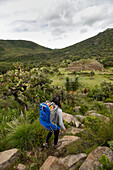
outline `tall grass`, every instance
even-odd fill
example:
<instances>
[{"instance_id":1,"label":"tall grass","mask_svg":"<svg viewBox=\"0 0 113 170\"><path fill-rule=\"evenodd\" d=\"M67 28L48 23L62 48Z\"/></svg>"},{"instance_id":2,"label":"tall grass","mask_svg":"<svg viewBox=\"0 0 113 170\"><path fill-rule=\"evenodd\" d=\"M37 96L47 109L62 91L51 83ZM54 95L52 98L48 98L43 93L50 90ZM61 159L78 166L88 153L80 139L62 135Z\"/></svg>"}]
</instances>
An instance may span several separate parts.
<instances>
[{"instance_id":1,"label":"tall grass","mask_svg":"<svg viewBox=\"0 0 113 170\"><path fill-rule=\"evenodd\" d=\"M41 126L39 123L39 120L34 121L32 124L29 122L30 121L24 118L22 118L19 120L17 119L13 121L10 123L8 123L8 132L6 137L7 145L8 148L17 148L23 150L28 150L35 146L41 146L44 141L46 137L47 133Z\"/></svg>"}]
</instances>

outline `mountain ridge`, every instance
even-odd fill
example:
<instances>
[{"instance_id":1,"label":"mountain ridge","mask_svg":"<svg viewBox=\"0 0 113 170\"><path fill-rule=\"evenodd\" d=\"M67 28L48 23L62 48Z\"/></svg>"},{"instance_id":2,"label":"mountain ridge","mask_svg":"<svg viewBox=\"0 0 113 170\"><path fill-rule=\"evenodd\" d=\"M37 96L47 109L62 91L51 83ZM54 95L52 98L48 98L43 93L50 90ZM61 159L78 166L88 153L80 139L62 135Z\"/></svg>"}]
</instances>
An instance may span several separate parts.
<instances>
[{"instance_id":1,"label":"mountain ridge","mask_svg":"<svg viewBox=\"0 0 113 170\"><path fill-rule=\"evenodd\" d=\"M13 62L21 62L25 64L26 65L30 63L31 67L36 67L40 65L47 65L60 66L63 61L67 62L67 60L70 60L71 62L76 61L82 59L95 59L104 64L107 62L107 65L104 66L109 66L113 65L113 28L109 28L102 32L101 32L94 36L80 42L64 48L60 49L51 49L40 45L31 41L21 40L0 40L0 66L4 67L3 65L7 63L7 65L12 65ZM109 59L109 64L108 62Z\"/></svg>"}]
</instances>

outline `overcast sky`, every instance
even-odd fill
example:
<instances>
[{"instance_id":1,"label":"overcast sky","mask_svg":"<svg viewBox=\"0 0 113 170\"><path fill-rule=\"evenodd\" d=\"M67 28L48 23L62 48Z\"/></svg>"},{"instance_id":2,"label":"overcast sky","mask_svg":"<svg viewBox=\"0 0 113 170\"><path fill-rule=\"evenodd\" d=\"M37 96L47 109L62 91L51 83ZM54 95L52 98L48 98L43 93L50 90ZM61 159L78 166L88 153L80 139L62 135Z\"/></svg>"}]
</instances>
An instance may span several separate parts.
<instances>
[{"instance_id":1,"label":"overcast sky","mask_svg":"<svg viewBox=\"0 0 113 170\"><path fill-rule=\"evenodd\" d=\"M63 48L81 41L93 36L103 31L108 28L113 28L113 0L0 0L0 39L14 39L29 40L37 43L46 47L53 48Z\"/></svg>"}]
</instances>

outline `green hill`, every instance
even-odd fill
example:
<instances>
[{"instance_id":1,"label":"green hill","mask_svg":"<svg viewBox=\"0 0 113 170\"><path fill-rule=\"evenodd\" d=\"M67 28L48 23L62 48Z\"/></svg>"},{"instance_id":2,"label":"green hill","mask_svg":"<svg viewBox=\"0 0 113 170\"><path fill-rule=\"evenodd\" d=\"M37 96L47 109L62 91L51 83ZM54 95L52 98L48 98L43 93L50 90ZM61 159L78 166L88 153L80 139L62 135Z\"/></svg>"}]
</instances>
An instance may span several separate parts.
<instances>
[{"instance_id":1,"label":"green hill","mask_svg":"<svg viewBox=\"0 0 113 170\"><path fill-rule=\"evenodd\" d=\"M41 65L48 65L46 66L54 65L58 65L67 66L68 62L71 62L76 61L80 59L95 59L97 60L105 66L113 66L113 29L108 29L103 32L100 33L95 36L73 45L62 49L58 49L52 50L52 49L41 46L35 43L30 41L18 40L0 40L0 72L4 72L11 66L13 62L18 62L16 61L23 62L25 66L26 65L30 65L30 67L35 67Z\"/></svg>"},{"instance_id":2,"label":"green hill","mask_svg":"<svg viewBox=\"0 0 113 170\"><path fill-rule=\"evenodd\" d=\"M94 58L98 60L103 61L107 56L108 58L108 56L113 58L113 29L108 29L103 32L102 32L95 36L85 40L81 42L65 48L61 50L64 53L71 56L69 57L74 59L72 60L87 58Z\"/></svg>"}]
</instances>

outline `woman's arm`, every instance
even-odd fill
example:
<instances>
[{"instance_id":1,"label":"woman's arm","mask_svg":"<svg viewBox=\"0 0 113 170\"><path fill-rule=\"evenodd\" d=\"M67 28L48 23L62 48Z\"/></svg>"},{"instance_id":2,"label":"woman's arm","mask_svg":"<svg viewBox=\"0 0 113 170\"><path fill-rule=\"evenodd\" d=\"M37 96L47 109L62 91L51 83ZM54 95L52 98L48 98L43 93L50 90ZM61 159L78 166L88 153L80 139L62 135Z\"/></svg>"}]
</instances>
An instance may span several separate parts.
<instances>
[{"instance_id":1,"label":"woman's arm","mask_svg":"<svg viewBox=\"0 0 113 170\"><path fill-rule=\"evenodd\" d=\"M62 114L62 110L60 109L58 109L59 122L60 127L65 131L66 129L63 123Z\"/></svg>"}]
</instances>

